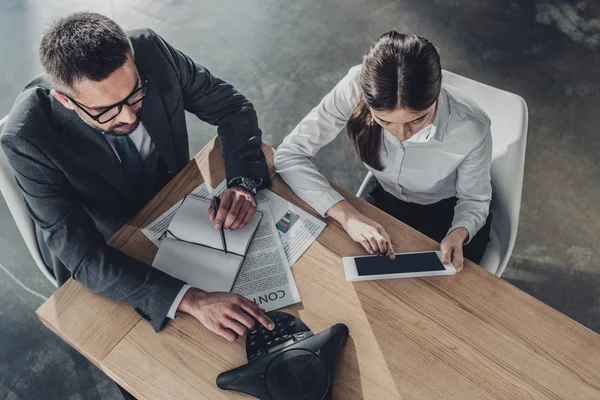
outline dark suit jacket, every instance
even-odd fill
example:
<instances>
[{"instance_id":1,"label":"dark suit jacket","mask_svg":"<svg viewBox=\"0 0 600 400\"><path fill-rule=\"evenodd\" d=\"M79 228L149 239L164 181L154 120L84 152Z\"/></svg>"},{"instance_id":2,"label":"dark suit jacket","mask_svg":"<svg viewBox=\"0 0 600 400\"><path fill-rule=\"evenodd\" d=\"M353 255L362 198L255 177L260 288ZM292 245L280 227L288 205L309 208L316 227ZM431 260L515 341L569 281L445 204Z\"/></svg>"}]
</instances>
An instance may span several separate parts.
<instances>
[{"instance_id":1,"label":"dark suit jacket","mask_svg":"<svg viewBox=\"0 0 600 400\"><path fill-rule=\"evenodd\" d=\"M50 95L50 85L47 77L42 75L29 83L15 102L0 140L15 174L36 227L41 252L46 263L61 283L72 277L93 291L115 301L122 301L131 305L158 331L165 323L167 313L183 282L132 258L106 244L107 240L139 210L132 188L127 182L121 164L103 135L83 122L74 112L66 108ZM270 183L265 157L261 150L261 133L252 104L230 85L215 77L211 73L171 46L150 29L130 32L137 68L150 83L149 91L143 101L142 122L150 135L166 172L171 177L183 169L190 159L184 110L190 111L203 121L218 126L218 135L221 142L228 180L239 176L263 178L263 188Z\"/></svg>"}]
</instances>

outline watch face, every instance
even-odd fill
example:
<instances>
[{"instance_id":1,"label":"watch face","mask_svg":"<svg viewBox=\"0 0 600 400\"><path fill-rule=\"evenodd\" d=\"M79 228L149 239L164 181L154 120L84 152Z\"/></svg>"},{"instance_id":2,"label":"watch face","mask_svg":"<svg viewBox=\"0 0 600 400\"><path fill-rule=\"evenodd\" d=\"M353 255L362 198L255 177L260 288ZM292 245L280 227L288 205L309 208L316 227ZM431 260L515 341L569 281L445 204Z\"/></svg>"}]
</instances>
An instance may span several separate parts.
<instances>
[{"instance_id":1,"label":"watch face","mask_svg":"<svg viewBox=\"0 0 600 400\"><path fill-rule=\"evenodd\" d=\"M231 181L231 185L233 186L237 186L247 190L254 194L256 194L257 190L257 187L261 184L256 179L252 178L239 177Z\"/></svg>"},{"instance_id":2,"label":"watch face","mask_svg":"<svg viewBox=\"0 0 600 400\"><path fill-rule=\"evenodd\" d=\"M253 190L255 190L257 186L258 186L256 181L254 179L248 178L242 178L241 181L241 185L242 185L252 191Z\"/></svg>"},{"instance_id":3,"label":"watch face","mask_svg":"<svg viewBox=\"0 0 600 400\"><path fill-rule=\"evenodd\" d=\"M249 191L254 194L256 194L257 191L256 188L257 187L255 183L253 182L251 182L246 185L243 186Z\"/></svg>"}]
</instances>

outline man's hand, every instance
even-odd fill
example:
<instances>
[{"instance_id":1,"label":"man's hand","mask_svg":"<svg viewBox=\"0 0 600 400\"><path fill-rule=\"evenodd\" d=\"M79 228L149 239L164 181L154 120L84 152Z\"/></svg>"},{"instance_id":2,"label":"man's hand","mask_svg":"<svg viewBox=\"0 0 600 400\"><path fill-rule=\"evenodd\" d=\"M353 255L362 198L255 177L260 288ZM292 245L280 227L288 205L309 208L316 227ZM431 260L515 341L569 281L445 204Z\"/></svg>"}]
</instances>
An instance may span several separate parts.
<instances>
[{"instance_id":1,"label":"man's hand","mask_svg":"<svg viewBox=\"0 0 600 400\"><path fill-rule=\"evenodd\" d=\"M360 243L370 254L377 254L386 255L391 259L395 259L395 253L389 235L381 225L363 215L345 200L337 203L327 211L327 215L337 220L342 226L353 240Z\"/></svg>"},{"instance_id":2,"label":"man's hand","mask_svg":"<svg viewBox=\"0 0 600 400\"><path fill-rule=\"evenodd\" d=\"M221 201L218 212L216 214L212 208L209 208L209 219L214 222L214 229L220 229L222 224L225 229L234 230L246 226L256 213L257 204L254 195L246 190L239 187L233 187L226 190L218 196Z\"/></svg>"},{"instance_id":3,"label":"man's hand","mask_svg":"<svg viewBox=\"0 0 600 400\"><path fill-rule=\"evenodd\" d=\"M240 336L244 335L255 326L255 320L268 329L273 330L275 326L273 322L267 317L262 309L255 303L235 293L217 292L206 292L196 288L190 288L186 293L178 307L178 311L185 312L193 316L201 322L205 327L230 341L234 341Z\"/></svg>"},{"instance_id":4,"label":"man's hand","mask_svg":"<svg viewBox=\"0 0 600 400\"><path fill-rule=\"evenodd\" d=\"M441 242L442 260L443 265L451 262L454 266L457 272L461 271L463 267L463 244L469 235L467 230L461 227L454 230L447 235Z\"/></svg>"}]
</instances>

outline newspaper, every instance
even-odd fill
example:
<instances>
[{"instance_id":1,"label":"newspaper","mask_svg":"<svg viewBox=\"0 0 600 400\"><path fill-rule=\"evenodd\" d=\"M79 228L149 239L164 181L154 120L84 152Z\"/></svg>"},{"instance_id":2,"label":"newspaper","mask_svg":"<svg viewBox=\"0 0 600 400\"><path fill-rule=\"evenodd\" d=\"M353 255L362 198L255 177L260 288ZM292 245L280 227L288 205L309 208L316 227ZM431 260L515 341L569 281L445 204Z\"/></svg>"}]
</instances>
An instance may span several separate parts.
<instances>
[{"instance_id":1,"label":"newspaper","mask_svg":"<svg viewBox=\"0 0 600 400\"><path fill-rule=\"evenodd\" d=\"M267 311L276 309L300 302L300 297L285 254L270 208L268 204L260 204L257 209L264 214L253 238L233 287L232 291L241 295L253 301Z\"/></svg>"}]
</instances>

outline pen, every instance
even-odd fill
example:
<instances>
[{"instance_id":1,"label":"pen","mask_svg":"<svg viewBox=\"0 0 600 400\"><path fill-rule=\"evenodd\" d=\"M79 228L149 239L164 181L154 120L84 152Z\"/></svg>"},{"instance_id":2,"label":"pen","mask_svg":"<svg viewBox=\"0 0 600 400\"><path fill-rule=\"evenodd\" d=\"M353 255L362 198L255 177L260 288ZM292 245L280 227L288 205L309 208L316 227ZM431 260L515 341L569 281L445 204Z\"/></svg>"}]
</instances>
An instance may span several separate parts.
<instances>
[{"instance_id":1,"label":"pen","mask_svg":"<svg viewBox=\"0 0 600 400\"><path fill-rule=\"evenodd\" d=\"M211 205L214 210L216 215L220 206L220 198L216 196L214 196L212 200L212 201ZM227 253L227 247L224 232L224 227L222 223L221 225L220 232L222 243L223 249L225 253L226 255Z\"/></svg>"}]
</instances>

